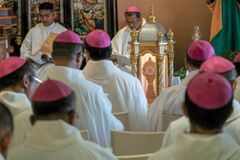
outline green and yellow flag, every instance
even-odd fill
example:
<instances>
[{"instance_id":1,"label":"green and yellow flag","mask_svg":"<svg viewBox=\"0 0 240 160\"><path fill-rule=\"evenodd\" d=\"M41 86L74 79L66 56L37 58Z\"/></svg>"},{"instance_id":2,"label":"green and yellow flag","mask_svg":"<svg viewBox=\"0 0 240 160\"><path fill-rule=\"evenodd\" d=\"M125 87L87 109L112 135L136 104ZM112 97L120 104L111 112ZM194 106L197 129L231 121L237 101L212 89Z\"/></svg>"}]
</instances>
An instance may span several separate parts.
<instances>
[{"instance_id":1,"label":"green and yellow flag","mask_svg":"<svg viewBox=\"0 0 240 160\"><path fill-rule=\"evenodd\" d=\"M240 4L239 0L205 0L206 3L209 8L212 12L213 13L212 18L211 29L210 40L215 49L217 55L221 55L228 52L233 52L240 51Z\"/></svg>"}]
</instances>

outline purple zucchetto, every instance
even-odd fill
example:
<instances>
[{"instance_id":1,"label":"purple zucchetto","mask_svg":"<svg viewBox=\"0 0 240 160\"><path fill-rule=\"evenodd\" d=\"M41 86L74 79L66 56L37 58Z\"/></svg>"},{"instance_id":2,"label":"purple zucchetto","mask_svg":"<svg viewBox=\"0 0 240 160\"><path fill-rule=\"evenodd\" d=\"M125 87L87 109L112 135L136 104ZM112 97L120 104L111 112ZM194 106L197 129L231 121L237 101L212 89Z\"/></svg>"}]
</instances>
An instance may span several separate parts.
<instances>
[{"instance_id":1,"label":"purple zucchetto","mask_svg":"<svg viewBox=\"0 0 240 160\"><path fill-rule=\"evenodd\" d=\"M139 8L138 8L135 6L128 6L130 7L126 8L125 13L133 13L140 12Z\"/></svg>"},{"instance_id":2,"label":"purple zucchetto","mask_svg":"<svg viewBox=\"0 0 240 160\"><path fill-rule=\"evenodd\" d=\"M207 41L203 40L196 40L198 41L194 41L189 47L187 53L190 58L194 60L204 61L207 60L215 55L215 53L214 49L211 44Z\"/></svg>"},{"instance_id":3,"label":"purple zucchetto","mask_svg":"<svg viewBox=\"0 0 240 160\"><path fill-rule=\"evenodd\" d=\"M200 72L211 72L219 74L225 73L230 71L236 68L235 67L233 64L233 63L226 59L222 57L218 56L215 56L211 58L203 63L200 68Z\"/></svg>"},{"instance_id":4,"label":"purple zucchetto","mask_svg":"<svg viewBox=\"0 0 240 160\"><path fill-rule=\"evenodd\" d=\"M111 44L111 40L108 34L107 32L106 34L106 32L102 30L97 29L89 33L86 37L86 43L90 46L96 48L105 48L110 46Z\"/></svg>"},{"instance_id":5,"label":"purple zucchetto","mask_svg":"<svg viewBox=\"0 0 240 160\"><path fill-rule=\"evenodd\" d=\"M14 57L10 57L4 60L0 63L0 78L4 77L12 73L20 68L25 64L26 64L28 60L24 58Z\"/></svg>"},{"instance_id":6,"label":"purple zucchetto","mask_svg":"<svg viewBox=\"0 0 240 160\"><path fill-rule=\"evenodd\" d=\"M34 102L51 102L59 100L68 96L73 92L71 88L70 88L66 85L63 83L59 81L53 80L47 80L41 84L36 90L31 99Z\"/></svg>"},{"instance_id":7,"label":"purple zucchetto","mask_svg":"<svg viewBox=\"0 0 240 160\"><path fill-rule=\"evenodd\" d=\"M61 33L57 35L57 36L54 41L54 42L65 43L72 43L79 44L83 44L83 43L80 38L79 35L78 36L75 32L68 30L66 31Z\"/></svg>"},{"instance_id":8,"label":"purple zucchetto","mask_svg":"<svg viewBox=\"0 0 240 160\"><path fill-rule=\"evenodd\" d=\"M190 81L187 87L186 91L188 96L192 103L203 109L210 110L218 109L223 107L230 102L233 96L233 90L229 82L222 76L215 73L206 72L198 75Z\"/></svg>"}]
</instances>

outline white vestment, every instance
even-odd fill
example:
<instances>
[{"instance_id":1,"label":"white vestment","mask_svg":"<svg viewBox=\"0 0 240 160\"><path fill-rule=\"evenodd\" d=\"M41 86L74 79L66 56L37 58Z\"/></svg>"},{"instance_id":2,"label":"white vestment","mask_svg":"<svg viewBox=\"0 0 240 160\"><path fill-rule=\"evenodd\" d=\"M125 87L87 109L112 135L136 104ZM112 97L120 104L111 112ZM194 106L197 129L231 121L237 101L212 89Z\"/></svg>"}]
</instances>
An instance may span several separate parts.
<instances>
[{"instance_id":1,"label":"white vestment","mask_svg":"<svg viewBox=\"0 0 240 160\"><path fill-rule=\"evenodd\" d=\"M44 64L43 64L39 66L35 69L35 73L36 77L41 79L42 76L43 78L46 74L48 70L51 66L55 66L54 65L53 63L46 63Z\"/></svg>"},{"instance_id":2,"label":"white vestment","mask_svg":"<svg viewBox=\"0 0 240 160\"><path fill-rule=\"evenodd\" d=\"M19 144L23 143L26 139L28 135L31 131L30 115L32 115L32 111L31 104L29 100L26 95L22 93L18 93L10 91L2 91L0 94L0 102L4 104L9 109L13 116L14 122L14 129L13 138L10 144L10 148L11 148Z\"/></svg>"},{"instance_id":3,"label":"white vestment","mask_svg":"<svg viewBox=\"0 0 240 160\"><path fill-rule=\"evenodd\" d=\"M232 137L225 133L221 133L213 135L194 134L186 133L179 133L174 141L171 145L166 148L162 149L154 154L148 159L151 160L239 160L240 158L240 147L233 141Z\"/></svg>"},{"instance_id":4,"label":"white vestment","mask_svg":"<svg viewBox=\"0 0 240 160\"><path fill-rule=\"evenodd\" d=\"M129 34L133 31L127 26L125 26L125 27L118 31L116 35L113 37L112 42L112 53L114 54L118 54L123 55L129 57L130 57L130 45L128 44L131 40L131 34ZM142 22L142 26L146 23L145 19L143 17Z\"/></svg>"},{"instance_id":5,"label":"white vestment","mask_svg":"<svg viewBox=\"0 0 240 160\"><path fill-rule=\"evenodd\" d=\"M44 43L49 37L49 35L54 34L59 34L67 30L66 29L66 28L59 24L54 22L53 24L49 26L45 26L41 23L38 24L32 28L30 30L26 36L21 46L20 53L21 51L21 57L29 58L36 62L37 63L41 64L42 63L41 56L43 53L40 51ZM50 54L49 52L48 54Z\"/></svg>"},{"instance_id":6,"label":"white vestment","mask_svg":"<svg viewBox=\"0 0 240 160\"><path fill-rule=\"evenodd\" d=\"M103 87L104 92L107 93L109 98L112 103L113 108L113 112L128 112L129 117L129 121L131 129L137 131L148 131L147 106L147 102L146 97L143 91L143 89L138 79L127 73L122 71L113 64L112 61L108 60L95 61L89 60L86 65L83 71L85 78Z\"/></svg>"},{"instance_id":7,"label":"white vestment","mask_svg":"<svg viewBox=\"0 0 240 160\"><path fill-rule=\"evenodd\" d=\"M109 101L107 97L104 93L101 87L91 82L86 80L83 76L82 71L75 69L67 67L61 66L55 66L55 65L48 68L46 75L41 79L48 79L48 78L61 81L73 89L76 95L77 104L76 111L78 115L75 122L76 127L81 130L88 129L90 136L90 140L104 147L109 147L110 143L110 130L114 129L117 130L123 130L123 126L121 122L116 118L115 118L111 112L112 110L111 102Z\"/></svg>"},{"instance_id":8,"label":"white vestment","mask_svg":"<svg viewBox=\"0 0 240 160\"><path fill-rule=\"evenodd\" d=\"M230 116L226 121L223 127L223 131L229 134L238 145L240 145L240 104L237 102L239 101L234 100L233 103L233 112ZM184 116L179 119L172 122L169 126L164 136L164 138L162 144L162 148L164 148L168 146L172 143L179 133L185 132L189 132L190 130L190 125L189 121L187 117Z\"/></svg>"},{"instance_id":9,"label":"white vestment","mask_svg":"<svg viewBox=\"0 0 240 160\"><path fill-rule=\"evenodd\" d=\"M18 146L9 151L8 160L68 160L116 160L113 154L106 149L102 148L96 144L83 140L80 134L79 130L61 120L54 120L50 121L38 121L33 125L32 133L29 137L25 142L25 143Z\"/></svg>"},{"instance_id":10,"label":"white vestment","mask_svg":"<svg viewBox=\"0 0 240 160\"><path fill-rule=\"evenodd\" d=\"M164 123L162 118L164 113L168 114L179 115L179 116L183 115L182 110L182 104L184 101L185 92L187 85L191 79L192 79L197 75L199 70L194 70L196 71L191 71L187 77L185 77L180 85L173 86L166 89L161 92L160 94L154 101L148 109L148 114L150 131L162 131L162 123Z\"/></svg>"}]
</instances>

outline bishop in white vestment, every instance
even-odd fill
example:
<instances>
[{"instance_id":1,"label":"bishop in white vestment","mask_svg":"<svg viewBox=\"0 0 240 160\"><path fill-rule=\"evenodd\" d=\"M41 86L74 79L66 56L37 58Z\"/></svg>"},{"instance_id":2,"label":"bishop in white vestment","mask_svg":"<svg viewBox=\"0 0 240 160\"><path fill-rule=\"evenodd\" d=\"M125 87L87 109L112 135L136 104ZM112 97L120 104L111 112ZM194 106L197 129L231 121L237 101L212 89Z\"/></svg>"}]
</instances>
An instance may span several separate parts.
<instances>
[{"instance_id":1,"label":"bishop in white vestment","mask_svg":"<svg viewBox=\"0 0 240 160\"><path fill-rule=\"evenodd\" d=\"M76 102L75 104L76 99L74 91L69 87L63 83L59 81L53 80L47 80L37 88L36 92L32 95L32 103L34 115L31 118L33 125L32 132L25 142L25 143L18 146L12 149L9 153L9 160L33 160L44 160L42 159L51 160L77 160L81 159L85 160L116 160L115 156L110 152L106 149L102 148L96 144L83 140L78 129L70 125L73 123L75 114Z\"/></svg>"},{"instance_id":2,"label":"bishop in white vestment","mask_svg":"<svg viewBox=\"0 0 240 160\"><path fill-rule=\"evenodd\" d=\"M161 92L161 93L155 100L151 105L148 110L148 115L150 122L150 131L162 131L163 119L163 114L170 114L174 115L181 116L183 115L181 107L182 103L184 100L185 91L189 81L197 75L199 71L199 69L202 63L210 58L215 55L215 54L214 50L212 46L209 42L202 40L197 40L199 41L194 41L189 47L186 56L186 63L189 73L182 81L183 82L179 85L173 86L166 89Z\"/></svg>"},{"instance_id":3,"label":"bishop in white vestment","mask_svg":"<svg viewBox=\"0 0 240 160\"><path fill-rule=\"evenodd\" d=\"M34 87L34 83L32 78L33 74L33 71L30 66L30 63L25 59L17 57L11 57L5 60L0 63L0 102L4 104L8 108L12 114L14 119L14 128L13 139L10 145L10 149L15 146L24 142L31 130L31 124L29 119L32 112L31 104L28 98L31 94L32 90Z\"/></svg>"},{"instance_id":4,"label":"bishop in white vestment","mask_svg":"<svg viewBox=\"0 0 240 160\"><path fill-rule=\"evenodd\" d=\"M214 56L208 60L203 63L200 69L200 73L205 72L211 72L219 74L225 77L230 83L234 83L233 82L236 77L236 72L235 67L231 62L224 58L216 56ZM240 105L238 101L234 100L233 101L232 105L233 107L233 111L224 124L223 129L225 132L232 136L232 137L238 145L239 143L240 145L240 129L239 125L240 121ZM172 143L177 136L178 133L185 132L189 132L190 128L190 126L187 118L185 117L181 117L181 118L171 123L165 135L163 142L162 147L165 147Z\"/></svg>"},{"instance_id":5,"label":"bishop in white vestment","mask_svg":"<svg viewBox=\"0 0 240 160\"><path fill-rule=\"evenodd\" d=\"M111 51L110 47L111 45L110 38L107 33L100 30L95 30L90 33L86 38L86 55L90 57L91 60L88 61L83 71L85 78L103 87L104 92L108 95L113 107L113 112L128 112L130 126L132 130L137 131L148 131L147 106L147 100L140 83L138 79L127 73L122 71L114 65L112 61L107 59L111 57Z\"/></svg>"},{"instance_id":6,"label":"bishop in white vestment","mask_svg":"<svg viewBox=\"0 0 240 160\"><path fill-rule=\"evenodd\" d=\"M50 79L58 80L66 84L71 87L74 91L76 95L77 99L76 101L77 105L76 110L77 114L75 122L75 125L78 129L83 130L87 129L89 132L90 140L104 147L110 147L110 130L123 130L123 126L121 122L112 114L112 105L111 103L103 91L102 87L89 81L85 79L82 73L79 69L80 56L81 52L79 51L77 46L81 47L82 43L78 35L71 31L65 31L57 36L54 42L53 47L53 61L55 65L50 66L45 74L42 78L43 80ZM69 60L69 56L71 57ZM71 49L69 48L74 47Z\"/></svg>"},{"instance_id":7,"label":"bishop in white vestment","mask_svg":"<svg viewBox=\"0 0 240 160\"><path fill-rule=\"evenodd\" d=\"M157 152L150 157L149 160L201 160L205 159L218 160L238 160L240 157L240 148L238 144L233 140L231 136L224 132L222 132L222 128L226 120L231 113L233 109L232 105L233 95L233 91L231 86L229 82L222 76L215 73L207 72L198 75L190 81L187 87L184 102L182 106L184 114L189 117L190 128L190 132L183 132L179 133L173 141L173 143Z\"/></svg>"}]
</instances>

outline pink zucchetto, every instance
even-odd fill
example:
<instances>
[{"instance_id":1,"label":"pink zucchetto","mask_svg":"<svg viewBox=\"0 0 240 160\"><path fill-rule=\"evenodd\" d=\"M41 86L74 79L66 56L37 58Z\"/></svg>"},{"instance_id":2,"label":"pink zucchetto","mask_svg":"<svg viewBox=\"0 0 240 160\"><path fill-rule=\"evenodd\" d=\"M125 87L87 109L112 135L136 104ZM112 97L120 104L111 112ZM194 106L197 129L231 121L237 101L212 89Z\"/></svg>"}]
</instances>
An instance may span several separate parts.
<instances>
[{"instance_id":1,"label":"pink zucchetto","mask_svg":"<svg viewBox=\"0 0 240 160\"><path fill-rule=\"evenodd\" d=\"M233 64L233 63L226 59L222 57L218 56L214 56L203 63L200 68L200 72L211 72L219 74L225 73L230 71L236 68L235 67Z\"/></svg>"},{"instance_id":2,"label":"pink zucchetto","mask_svg":"<svg viewBox=\"0 0 240 160\"><path fill-rule=\"evenodd\" d=\"M106 34L106 32L102 30L97 29L89 33L86 37L86 43L90 46L96 48L105 48L110 46L111 44L111 40L108 34L107 32Z\"/></svg>"},{"instance_id":3,"label":"pink zucchetto","mask_svg":"<svg viewBox=\"0 0 240 160\"><path fill-rule=\"evenodd\" d=\"M32 97L31 98L32 101L37 102L51 102L59 100L68 96L73 92L68 86L63 83L59 81L53 80L48 80L39 85L39 86L36 90Z\"/></svg>"},{"instance_id":4,"label":"pink zucchetto","mask_svg":"<svg viewBox=\"0 0 240 160\"><path fill-rule=\"evenodd\" d=\"M1 78L10 74L22 67L27 61L27 59L16 57L10 57L4 60L0 63L0 78Z\"/></svg>"},{"instance_id":5,"label":"pink zucchetto","mask_svg":"<svg viewBox=\"0 0 240 160\"><path fill-rule=\"evenodd\" d=\"M79 35L78 36L75 32L68 30L66 31L61 33L57 35L57 36L54 41L54 42L65 43L72 43L79 44L83 44L83 43L80 38Z\"/></svg>"},{"instance_id":6,"label":"pink zucchetto","mask_svg":"<svg viewBox=\"0 0 240 160\"><path fill-rule=\"evenodd\" d=\"M214 49L211 44L207 41L201 40L196 40L198 41L194 41L189 47L187 53L190 58L194 60L204 61L210 58L215 55L215 53Z\"/></svg>"},{"instance_id":7,"label":"pink zucchetto","mask_svg":"<svg viewBox=\"0 0 240 160\"><path fill-rule=\"evenodd\" d=\"M189 82L187 89L187 94L190 101L199 107L203 109L210 110L218 109L223 107L228 104L231 100L233 96L233 91L231 86L229 82L222 76L214 73L206 72L207 73L202 73L198 75Z\"/></svg>"},{"instance_id":8,"label":"pink zucchetto","mask_svg":"<svg viewBox=\"0 0 240 160\"><path fill-rule=\"evenodd\" d=\"M240 63L240 51L235 57L233 61L235 63Z\"/></svg>"},{"instance_id":9,"label":"pink zucchetto","mask_svg":"<svg viewBox=\"0 0 240 160\"><path fill-rule=\"evenodd\" d=\"M138 8L135 6L128 6L130 7L126 8L125 13L133 13L140 12L139 8Z\"/></svg>"}]
</instances>

